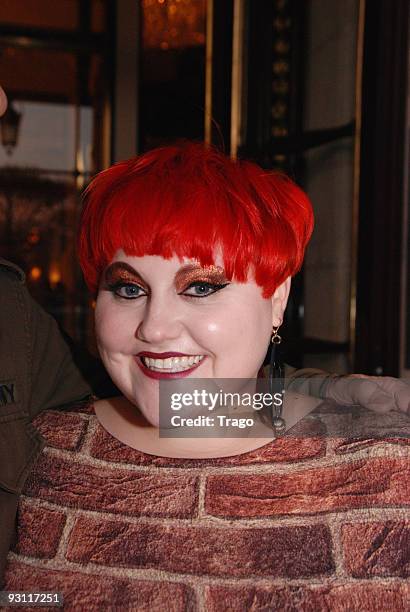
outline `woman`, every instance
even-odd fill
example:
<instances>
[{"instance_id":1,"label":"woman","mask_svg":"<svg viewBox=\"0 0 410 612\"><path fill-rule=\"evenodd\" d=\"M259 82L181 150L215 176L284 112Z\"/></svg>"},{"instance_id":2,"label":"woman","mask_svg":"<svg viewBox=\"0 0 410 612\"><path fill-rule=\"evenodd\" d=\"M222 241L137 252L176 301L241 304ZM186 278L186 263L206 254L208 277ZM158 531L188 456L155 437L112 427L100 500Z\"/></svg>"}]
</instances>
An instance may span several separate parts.
<instances>
[{"instance_id":1,"label":"woman","mask_svg":"<svg viewBox=\"0 0 410 612\"><path fill-rule=\"evenodd\" d=\"M32 475L20 513L20 535L14 552L10 555L5 589L62 591L69 609L148 609L152 610L225 609L249 609L249 578L262 589L276 588L271 579L302 576L298 594L307 587L306 577L313 577L329 589L334 569L332 541L326 525L317 520L302 527L272 525L283 514L327 513L334 507L326 470L336 454L322 439L287 439L271 443L265 438L212 436L207 438L159 438L159 386L170 382L184 386L216 380L252 381L258 377L271 338L276 339L288 296L291 277L300 267L313 224L311 206L302 191L284 177L263 171L249 162L233 162L211 148L189 143L159 149L100 173L87 191L80 237L80 261L89 287L96 295L96 335L103 363L126 399L96 406L98 420L119 439L107 434L92 414L46 415L38 425L52 440ZM295 421L315 406L297 397L291 405L284 401L283 418ZM327 394L342 392L346 379L319 379L317 390ZM335 483L349 503L363 504L364 494L355 503L352 488L361 483L359 471L344 493L342 478ZM353 393L365 387L365 399L371 404L378 383L353 379ZM310 475L305 488L297 480L301 461L321 476ZM294 498L299 501L293 508L279 509L276 502ZM210 460L163 459L159 457L214 457ZM322 482L328 487L320 505L317 488ZM252 521L234 529L234 518ZM397 401L404 406L404 391L400 388ZM140 450L150 451L150 455L125 447L124 442ZM240 492L228 502L237 483ZM240 589L230 596L226 587ZM276 609L271 600L264 609ZM281 478L289 489L280 490ZM260 530L257 518L265 518Z\"/></svg>"},{"instance_id":2,"label":"woman","mask_svg":"<svg viewBox=\"0 0 410 612\"><path fill-rule=\"evenodd\" d=\"M88 190L80 240L80 258L90 290L98 291L96 311L96 331L100 354L111 377L130 402L138 405L143 416L154 426L159 426L158 380L173 378L216 379L256 379L267 351L273 328L278 329L282 321L290 286L290 277L300 268L305 247L313 228L313 216L310 204L303 192L284 177L263 173L251 163L235 163L213 149L197 144L184 144L157 150L133 162L125 162L100 175ZM160 442L156 452L164 451L164 441ZM99 418L104 420L103 411L98 411ZM142 436L136 432L137 444ZM116 419L115 408L110 417Z\"/></svg>"},{"instance_id":3,"label":"woman","mask_svg":"<svg viewBox=\"0 0 410 612\"><path fill-rule=\"evenodd\" d=\"M110 432L127 444L158 455L199 457L236 454L265 444L263 437L274 437L272 430L257 433L258 441L233 440L227 445L226 438L235 437L233 430L221 429L215 421L202 432L212 438L223 436L225 440L184 443L158 437L160 381L183 380L186 392L188 381L227 379L254 380L258 377L271 339L277 340L289 293L291 277L300 269L305 249L313 228L313 216L310 202L302 191L284 175L263 171L253 163L233 161L214 149L193 143L182 143L153 151L139 158L121 163L100 174L88 188L80 235L80 260L89 289L97 295L96 332L100 354L110 375L129 402L102 402L95 407L99 420ZM291 383L291 388L316 392L324 397L334 397L341 403L356 400L354 390L346 388L360 381L342 382L318 375L315 381L305 379L313 373L303 369ZM305 400L295 404L295 398L285 406L288 428L312 409ZM361 383L362 396L374 393L374 385ZM134 405L154 428L149 429L139 420ZM376 399L386 408L385 396L377 388ZM248 430L237 434L253 437L256 432ZM182 430L185 439L197 428ZM365 396L365 402L375 408L371 399Z\"/></svg>"}]
</instances>

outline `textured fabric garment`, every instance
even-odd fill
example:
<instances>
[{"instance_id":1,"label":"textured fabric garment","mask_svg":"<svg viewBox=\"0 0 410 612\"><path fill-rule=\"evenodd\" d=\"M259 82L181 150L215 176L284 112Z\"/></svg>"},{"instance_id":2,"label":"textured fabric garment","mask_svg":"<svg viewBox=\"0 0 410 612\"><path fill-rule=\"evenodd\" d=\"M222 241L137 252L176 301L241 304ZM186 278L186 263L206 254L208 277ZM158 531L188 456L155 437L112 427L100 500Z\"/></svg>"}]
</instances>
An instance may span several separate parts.
<instances>
[{"instance_id":1,"label":"textured fabric garment","mask_svg":"<svg viewBox=\"0 0 410 612\"><path fill-rule=\"evenodd\" d=\"M91 388L73 361L71 350L53 318L46 314L30 296L25 286L23 272L16 266L0 258L0 563L0 588L2 584L5 560L15 534L15 519L19 496L30 471L44 444L41 436L31 422L33 418L50 408L66 408L79 400L90 396ZM297 370L287 367L285 372L290 389L319 397L325 397L328 384L336 376L317 370ZM113 395L112 390L107 384L105 372L99 372L94 362L89 370L91 378L97 372L97 382L93 390L103 381L101 397Z\"/></svg>"},{"instance_id":2,"label":"textured fabric garment","mask_svg":"<svg viewBox=\"0 0 410 612\"><path fill-rule=\"evenodd\" d=\"M117 394L114 386L107 382L107 375L101 364L86 357L81 371L87 371L87 383L73 360L72 351L53 318L46 313L30 296L25 285L25 275L18 266L0 258L0 553L0 587L2 580L5 559L13 537L16 509L19 495L33 463L43 445L42 438L31 424L31 420L42 411L52 407L64 408L76 401L91 396L92 389L101 397Z\"/></svg>"},{"instance_id":3,"label":"textured fabric garment","mask_svg":"<svg viewBox=\"0 0 410 612\"><path fill-rule=\"evenodd\" d=\"M70 412L45 411L33 423L48 441L26 483L18 510L18 538L8 557L5 589L56 591L63 593L66 611L133 610L155 612L274 610L408 610L410 605L409 558L410 526L410 438L388 437L396 429L392 415L377 415L378 424L385 427L386 439L348 439L323 435L327 427L348 415L324 403L302 422L298 435L286 436L242 456L209 460L168 459L147 455L123 445L107 433L96 420L92 407L75 409ZM358 422L369 414L355 406L350 413Z\"/></svg>"},{"instance_id":4,"label":"textured fabric garment","mask_svg":"<svg viewBox=\"0 0 410 612\"><path fill-rule=\"evenodd\" d=\"M0 258L0 495L0 587L3 574L5 558L12 540L18 496L34 462L43 445L41 437L31 424L31 420L42 411L52 407L64 407L91 395L91 386L102 397L115 394L115 387L108 384L106 372L94 361L89 368L87 383L73 360L72 351L53 318L47 314L31 297L26 289L24 273L12 263Z\"/></svg>"}]
</instances>

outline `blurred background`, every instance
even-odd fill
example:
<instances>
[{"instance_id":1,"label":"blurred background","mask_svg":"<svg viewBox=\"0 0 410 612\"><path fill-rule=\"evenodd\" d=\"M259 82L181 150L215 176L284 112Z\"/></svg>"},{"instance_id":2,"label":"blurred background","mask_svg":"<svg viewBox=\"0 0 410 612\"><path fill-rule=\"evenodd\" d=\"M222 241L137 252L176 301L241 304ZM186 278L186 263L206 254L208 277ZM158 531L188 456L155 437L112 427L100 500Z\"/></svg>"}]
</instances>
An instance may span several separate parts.
<instances>
[{"instance_id":1,"label":"blurred background","mask_svg":"<svg viewBox=\"0 0 410 612\"><path fill-rule=\"evenodd\" d=\"M26 273L30 292L77 342L93 350L93 298L88 295L76 262L75 237L80 207L80 194L92 175L114 162L183 136L215 143L230 154L254 159L264 167L283 169L308 192L315 210L316 226L302 272L295 278L283 333L286 361L297 366L317 366L339 372L356 371L373 374L410 376L409 189L410 108L409 79L409 2L405 0L117 0L2 0L0 7L0 82L9 96L9 109L0 122L0 255L19 264Z\"/></svg>"}]
</instances>

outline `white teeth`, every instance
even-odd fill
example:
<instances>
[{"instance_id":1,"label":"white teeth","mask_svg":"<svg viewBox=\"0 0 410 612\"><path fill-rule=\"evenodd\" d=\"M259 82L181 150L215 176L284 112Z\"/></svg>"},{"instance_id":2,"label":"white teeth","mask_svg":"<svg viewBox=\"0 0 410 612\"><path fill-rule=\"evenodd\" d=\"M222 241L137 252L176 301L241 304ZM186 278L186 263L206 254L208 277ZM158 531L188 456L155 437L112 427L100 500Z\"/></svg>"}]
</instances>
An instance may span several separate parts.
<instances>
[{"instance_id":1,"label":"white teeth","mask_svg":"<svg viewBox=\"0 0 410 612\"><path fill-rule=\"evenodd\" d=\"M190 368L194 365L199 363L204 357L203 355L197 355L195 356L186 356L174 357L163 359L155 359L148 357L142 357L144 364L150 369L157 371L178 372L186 370Z\"/></svg>"}]
</instances>

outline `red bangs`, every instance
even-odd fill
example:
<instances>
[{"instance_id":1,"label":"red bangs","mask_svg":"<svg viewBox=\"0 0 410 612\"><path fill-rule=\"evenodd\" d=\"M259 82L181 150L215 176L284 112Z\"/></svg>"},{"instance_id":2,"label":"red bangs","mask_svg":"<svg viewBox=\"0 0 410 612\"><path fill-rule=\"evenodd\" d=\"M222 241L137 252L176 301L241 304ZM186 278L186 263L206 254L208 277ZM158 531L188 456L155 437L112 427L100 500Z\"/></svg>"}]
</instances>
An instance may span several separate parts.
<instances>
[{"instance_id":1,"label":"red bangs","mask_svg":"<svg viewBox=\"0 0 410 612\"><path fill-rule=\"evenodd\" d=\"M96 291L101 273L120 248L129 256L159 255L168 258L175 256L198 259L202 265L213 265L216 251L222 252L226 277L243 283L251 272L257 284L262 287L264 297L270 297L280 283L297 272L302 264L305 248L313 228L312 208L306 194L284 175L263 170L253 163L232 160L213 148L202 144L185 142L151 151L143 155L115 165L96 176L85 192L79 239L79 256L85 279L91 291Z\"/></svg>"}]
</instances>

